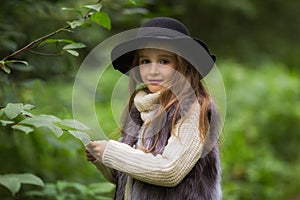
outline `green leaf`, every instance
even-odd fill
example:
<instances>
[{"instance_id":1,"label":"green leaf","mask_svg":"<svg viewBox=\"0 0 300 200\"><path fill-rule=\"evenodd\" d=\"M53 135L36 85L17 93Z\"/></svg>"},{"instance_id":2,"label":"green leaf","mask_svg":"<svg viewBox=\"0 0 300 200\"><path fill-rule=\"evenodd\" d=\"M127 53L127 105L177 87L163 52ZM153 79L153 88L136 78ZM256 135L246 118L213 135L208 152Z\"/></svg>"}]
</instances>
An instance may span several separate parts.
<instances>
[{"instance_id":1,"label":"green leaf","mask_svg":"<svg viewBox=\"0 0 300 200\"><path fill-rule=\"evenodd\" d=\"M30 127L21 125L15 125L11 127L14 128L12 129L18 130L27 134L29 134L29 133L34 131L34 129Z\"/></svg>"},{"instance_id":2,"label":"green leaf","mask_svg":"<svg viewBox=\"0 0 300 200\"><path fill-rule=\"evenodd\" d=\"M5 65L1 67L4 71L5 73L10 74L11 73L11 69L9 68Z\"/></svg>"},{"instance_id":3,"label":"green leaf","mask_svg":"<svg viewBox=\"0 0 300 200\"><path fill-rule=\"evenodd\" d=\"M22 110L21 114L24 116L28 117L32 117L35 116L31 113L24 110Z\"/></svg>"},{"instance_id":4,"label":"green leaf","mask_svg":"<svg viewBox=\"0 0 300 200\"><path fill-rule=\"evenodd\" d=\"M7 174L3 175L0 175L0 184L7 188L11 192L13 196L20 190L22 182L24 184L31 184L44 187L44 185L43 181L38 177L32 174Z\"/></svg>"},{"instance_id":5,"label":"green leaf","mask_svg":"<svg viewBox=\"0 0 300 200\"><path fill-rule=\"evenodd\" d=\"M63 47L63 50L74 56L78 56L80 54L76 51L72 49L77 49L84 48L87 46L82 43L75 43L73 44L69 44Z\"/></svg>"},{"instance_id":6,"label":"green leaf","mask_svg":"<svg viewBox=\"0 0 300 200\"><path fill-rule=\"evenodd\" d=\"M69 133L78 139L82 141L80 142L82 142L84 146L90 143L91 141L90 136L85 133L80 131L72 130L68 130Z\"/></svg>"},{"instance_id":7,"label":"green leaf","mask_svg":"<svg viewBox=\"0 0 300 200\"><path fill-rule=\"evenodd\" d=\"M137 5L135 1L133 0L129 0L130 3L134 5Z\"/></svg>"},{"instance_id":8,"label":"green leaf","mask_svg":"<svg viewBox=\"0 0 300 200\"><path fill-rule=\"evenodd\" d=\"M8 126L6 125L14 124L14 121L4 120L0 120L0 124L3 126Z\"/></svg>"},{"instance_id":9,"label":"green leaf","mask_svg":"<svg viewBox=\"0 0 300 200\"><path fill-rule=\"evenodd\" d=\"M147 86L147 85L143 83L136 86L136 91L138 91L146 88Z\"/></svg>"},{"instance_id":10,"label":"green leaf","mask_svg":"<svg viewBox=\"0 0 300 200\"><path fill-rule=\"evenodd\" d=\"M55 116L51 115L48 115L42 114L38 116L39 118L50 121L50 122L57 123L62 121L62 120Z\"/></svg>"},{"instance_id":11,"label":"green leaf","mask_svg":"<svg viewBox=\"0 0 300 200\"><path fill-rule=\"evenodd\" d=\"M9 190L10 190L11 193L14 197L16 193L20 190L21 184L18 178L13 174L9 174L5 175L0 175L0 184L7 188Z\"/></svg>"},{"instance_id":12,"label":"green leaf","mask_svg":"<svg viewBox=\"0 0 300 200\"><path fill-rule=\"evenodd\" d=\"M107 182L102 182L104 183L93 183L88 186L89 191L90 191L95 194L103 194L112 192L115 188L115 185L111 183Z\"/></svg>"},{"instance_id":13,"label":"green leaf","mask_svg":"<svg viewBox=\"0 0 300 200\"><path fill-rule=\"evenodd\" d=\"M85 185L78 183L74 182L58 181L56 185L57 186L57 190L62 194L66 192L67 190L72 188L72 189L76 190L79 194L83 194L87 192L87 187Z\"/></svg>"},{"instance_id":14,"label":"green leaf","mask_svg":"<svg viewBox=\"0 0 300 200\"><path fill-rule=\"evenodd\" d=\"M67 22L71 27L73 29L77 27L79 27L85 24L85 20L83 19L77 19L79 20L75 20L71 22Z\"/></svg>"},{"instance_id":15,"label":"green leaf","mask_svg":"<svg viewBox=\"0 0 300 200\"><path fill-rule=\"evenodd\" d=\"M2 69L3 70L8 74L12 73L11 72L11 68L17 70L21 70L19 69L23 70L23 67L18 66L18 64L22 64L28 66L28 63L26 61L20 60L9 60L3 61L4 60L0 61L0 66ZM7 67L6 64L15 64L14 66L10 66L10 68ZM28 69L24 69L26 70L30 70L30 68L26 68Z\"/></svg>"},{"instance_id":16,"label":"green leaf","mask_svg":"<svg viewBox=\"0 0 300 200\"><path fill-rule=\"evenodd\" d=\"M92 5L86 5L83 7L94 10L98 12L101 10L102 6L101 4L96 4Z\"/></svg>"},{"instance_id":17,"label":"green leaf","mask_svg":"<svg viewBox=\"0 0 300 200\"><path fill-rule=\"evenodd\" d=\"M11 72L10 68L9 68L5 65L5 61L1 60L0 62L0 66L3 71L8 74L12 73Z\"/></svg>"},{"instance_id":18,"label":"green leaf","mask_svg":"<svg viewBox=\"0 0 300 200\"><path fill-rule=\"evenodd\" d=\"M79 120L70 119L67 119L63 120L59 123L65 127L67 127L77 130L75 129L80 130L89 130L89 127L88 127L84 124L78 121Z\"/></svg>"},{"instance_id":19,"label":"green leaf","mask_svg":"<svg viewBox=\"0 0 300 200\"><path fill-rule=\"evenodd\" d=\"M6 63L4 64L16 63L20 63L26 65L28 65L28 62L20 60L8 60L4 62Z\"/></svg>"},{"instance_id":20,"label":"green leaf","mask_svg":"<svg viewBox=\"0 0 300 200\"><path fill-rule=\"evenodd\" d=\"M38 177L32 174L16 174L16 175L20 181L21 183L26 184L36 185L39 186L44 187L44 182Z\"/></svg>"},{"instance_id":21,"label":"green leaf","mask_svg":"<svg viewBox=\"0 0 300 200\"><path fill-rule=\"evenodd\" d=\"M58 197L59 195L55 184L51 183L46 183L43 189L41 190L36 190L26 191L26 196L39 197L52 197L55 199L59 199ZM58 198L54 198L55 196Z\"/></svg>"},{"instance_id":22,"label":"green leaf","mask_svg":"<svg viewBox=\"0 0 300 200\"><path fill-rule=\"evenodd\" d=\"M13 119L17 117L21 112L23 109L23 104L19 103L8 103L4 110L5 114L9 119Z\"/></svg>"},{"instance_id":23,"label":"green leaf","mask_svg":"<svg viewBox=\"0 0 300 200\"><path fill-rule=\"evenodd\" d=\"M70 44L77 43L73 41L68 39L48 39L44 41L39 44L39 46L46 44L57 43L69 43Z\"/></svg>"},{"instance_id":24,"label":"green leaf","mask_svg":"<svg viewBox=\"0 0 300 200\"><path fill-rule=\"evenodd\" d=\"M34 105L29 104L25 104L24 106L23 104L23 109L26 110L32 110L36 108Z\"/></svg>"},{"instance_id":25,"label":"green leaf","mask_svg":"<svg viewBox=\"0 0 300 200\"><path fill-rule=\"evenodd\" d=\"M64 31L67 32L72 33L73 31L67 28L61 28L56 31L58 32Z\"/></svg>"},{"instance_id":26,"label":"green leaf","mask_svg":"<svg viewBox=\"0 0 300 200\"><path fill-rule=\"evenodd\" d=\"M84 48L87 46L82 43L75 43L73 44L69 44L64 46L63 49L64 50L77 49Z\"/></svg>"},{"instance_id":27,"label":"green leaf","mask_svg":"<svg viewBox=\"0 0 300 200\"><path fill-rule=\"evenodd\" d=\"M62 7L61 9L66 11L70 11L80 13L78 14L82 15L82 11L81 10L72 8Z\"/></svg>"},{"instance_id":28,"label":"green leaf","mask_svg":"<svg viewBox=\"0 0 300 200\"><path fill-rule=\"evenodd\" d=\"M79 53L77 51L73 50L67 50L65 51L74 56L79 56Z\"/></svg>"},{"instance_id":29,"label":"green leaf","mask_svg":"<svg viewBox=\"0 0 300 200\"><path fill-rule=\"evenodd\" d=\"M91 21L92 21L105 28L109 30L111 29L111 23L110 18L107 13L101 12L97 12L93 14L90 17Z\"/></svg>"},{"instance_id":30,"label":"green leaf","mask_svg":"<svg viewBox=\"0 0 300 200\"><path fill-rule=\"evenodd\" d=\"M62 129L54 124L60 122L61 120L54 116L48 115L41 115L37 116L33 116L32 118L27 118L19 122L19 124L22 124L37 127L35 128L45 127L47 128L58 137L60 137L63 133Z\"/></svg>"}]
</instances>

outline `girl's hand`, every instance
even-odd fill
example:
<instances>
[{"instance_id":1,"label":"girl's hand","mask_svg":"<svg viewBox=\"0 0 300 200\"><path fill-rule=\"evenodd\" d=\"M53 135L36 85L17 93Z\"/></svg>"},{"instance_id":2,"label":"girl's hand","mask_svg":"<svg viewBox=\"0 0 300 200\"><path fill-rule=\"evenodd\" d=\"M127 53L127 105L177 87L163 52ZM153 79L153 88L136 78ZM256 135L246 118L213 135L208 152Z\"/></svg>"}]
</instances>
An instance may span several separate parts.
<instances>
[{"instance_id":1,"label":"girl's hand","mask_svg":"<svg viewBox=\"0 0 300 200\"><path fill-rule=\"evenodd\" d=\"M88 152L87 155L87 159L90 161L95 161L96 159L101 160L101 158L105 149L107 143L108 142L104 140L100 140L98 141L94 141L89 143L86 147L86 151Z\"/></svg>"},{"instance_id":2,"label":"girl's hand","mask_svg":"<svg viewBox=\"0 0 300 200\"><path fill-rule=\"evenodd\" d=\"M93 162L97 160L89 151L87 148L87 146L85 149L87 160Z\"/></svg>"}]
</instances>

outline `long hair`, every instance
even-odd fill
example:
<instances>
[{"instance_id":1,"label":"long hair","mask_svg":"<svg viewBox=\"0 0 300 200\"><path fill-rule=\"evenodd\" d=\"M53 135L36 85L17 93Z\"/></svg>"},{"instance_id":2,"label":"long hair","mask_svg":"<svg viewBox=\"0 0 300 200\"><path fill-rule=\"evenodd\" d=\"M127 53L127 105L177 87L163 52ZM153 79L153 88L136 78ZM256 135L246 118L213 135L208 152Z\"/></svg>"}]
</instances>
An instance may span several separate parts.
<instances>
[{"instance_id":1,"label":"long hair","mask_svg":"<svg viewBox=\"0 0 300 200\"><path fill-rule=\"evenodd\" d=\"M202 77L198 70L194 67L188 62L177 54L176 55L176 63L174 77L170 83L168 89L164 90L161 94L159 100L160 106L158 112L148 124L145 124L146 126L155 121L155 120L159 122L161 120L159 118L163 112L167 111L170 107L176 103L176 107L175 112L173 116L171 130L171 134L174 134L174 128L176 123L177 115L180 114L180 107L184 101L193 97L197 100L201 107L200 111L199 120L199 126L200 138L204 140L209 129L209 121L207 112L211 101L210 97L202 81ZM129 75L129 87L131 96L129 102L128 106L128 110L125 110L123 117L126 120L129 116L130 108L133 106L134 98L138 91L136 89L138 84L142 83L142 80L139 71L138 67L139 63L138 51L136 51L133 60L132 65L132 69ZM153 147L149 149L143 148L144 152L151 152L155 149L156 141L154 141ZM148 92L151 92L146 88L144 89ZM144 147L144 137L142 141Z\"/></svg>"}]
</instances>

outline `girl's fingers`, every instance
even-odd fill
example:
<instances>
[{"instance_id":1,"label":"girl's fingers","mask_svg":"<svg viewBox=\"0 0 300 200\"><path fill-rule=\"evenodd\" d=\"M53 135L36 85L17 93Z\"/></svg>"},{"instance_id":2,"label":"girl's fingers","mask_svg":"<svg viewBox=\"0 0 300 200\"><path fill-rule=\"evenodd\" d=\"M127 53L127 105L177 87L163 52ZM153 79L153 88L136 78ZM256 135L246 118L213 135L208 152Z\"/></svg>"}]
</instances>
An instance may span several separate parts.
<instances>
[{"instance_id":1,"label":"girl's fingers","mask_svg":"<svg viewBox=\"0 0 300 200\"><path fill-rule=\"evenodd\" d=\"M88 161L92 161L92 162L96 160L97 159L93 156L91 155L93 154L87 154L86 156Z\"/></svg>"},{"instance_id":2,"label":"girl's fingers","mask_svg":"<svg viewBox=\"0 0 300 200\"><path fill-rule=\"evenodd\" d=\"M86 154L89 155L94 156L92 157L96 159L95 160L99 159L100 160L103 154L104 150L106 146L107 141L103 140L98 140L100 141L95 141L91 142L87 145L86 146Z\"/></svg>"},{"instance_id":3,"label":"girl's fingers","mask_svg":"<svg viewBox=\"0 0 300 200\"><path fill-rule=\"evenodd\" d=\"M92 162L96 160L96 159L92 154L87 148L85 148L86 156L88 161L92 161Z\"/></svg>"}]
</instances>

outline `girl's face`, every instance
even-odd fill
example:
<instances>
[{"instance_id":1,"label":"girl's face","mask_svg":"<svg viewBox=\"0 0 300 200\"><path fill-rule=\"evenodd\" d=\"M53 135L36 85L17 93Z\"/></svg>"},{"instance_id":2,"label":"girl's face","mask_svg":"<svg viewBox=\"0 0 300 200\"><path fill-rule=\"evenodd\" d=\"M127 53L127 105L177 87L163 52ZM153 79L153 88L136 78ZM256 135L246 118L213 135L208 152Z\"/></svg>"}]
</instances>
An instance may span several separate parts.
<instances>
[{"instance_id":1,"label":"girl's face","mask_svg":"<svg viewBox=\"0 0 300 200\"><path fill-rule=\"evenodd\" d=\"M138 56L139 70L142 80L146 85L151 92L154 93L162 90L166 88L170 85L170 81L175 70L176 63L176 59L175 54L174 54L170 52L158 49L153 49L147 48L149 49L143 49L138 51Z\"/></svg>"}]
</instances>

